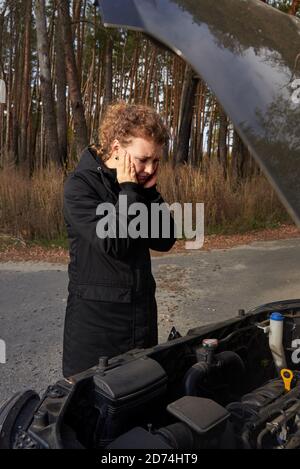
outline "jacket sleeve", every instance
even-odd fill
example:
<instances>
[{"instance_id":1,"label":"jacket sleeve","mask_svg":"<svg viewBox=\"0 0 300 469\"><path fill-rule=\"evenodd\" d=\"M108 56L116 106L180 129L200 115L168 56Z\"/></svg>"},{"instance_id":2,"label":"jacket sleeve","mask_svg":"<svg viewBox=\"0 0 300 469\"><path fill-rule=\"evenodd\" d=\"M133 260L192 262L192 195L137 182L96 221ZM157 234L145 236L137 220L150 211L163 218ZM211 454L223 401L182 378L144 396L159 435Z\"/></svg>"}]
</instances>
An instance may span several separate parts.
<instances>
[{"instance_id":1,"label":"jacket sleeve","mask_svg":"<svg viewBox=\"0 0 300 469\"><path fill-rule=\"evenodd\" d=\"M72 174L67 180L64 187L64 192L63 211L65 220L77 234L91 244L95 250L112 256L116 258L122 258L128 255L133 248L135 240L128 236L123 238L119 236L119 229L122 224L128 226L131 220L135 216L124 216L120 215L120 195L127 195L127 203L128 207L135 202L144 202L145 200L141 192L141 187L136 183L124 183L120 184L121 190L117 201L114 206L116 216L112 213L108 215L97 215L97 209L98 205L106 201L100 200L99 196L86 180L80 175ZM97 232L97 225L100 219L104 217L108 217L107 226L112 226L115 220L116 226L116 232L115 237L98 237Z\"/></svg>"},{"instance_id":2,"label":"jacket sleeve","mask_svg":"<svg viewBox=\"0 0 300 469\"><path fill-rule=\"evenodd\" d=\"M166 252L170 250L176 241L176 225L173 216L167 206L163 205L163 213L168 217L170 224L169 237L162 237L162 223L159 223L159 237L151 237L151 217L149 217L149 227L150 235L148 240L148 244L150 249L162 252ZM157 186L156 184L150 188L142 189L143 196L145 197L147 205L149 209L149 215L151 212L151 205L155 203L157 204L166 204L162 196L157 190Z\"/></svg>"}]
</instances>

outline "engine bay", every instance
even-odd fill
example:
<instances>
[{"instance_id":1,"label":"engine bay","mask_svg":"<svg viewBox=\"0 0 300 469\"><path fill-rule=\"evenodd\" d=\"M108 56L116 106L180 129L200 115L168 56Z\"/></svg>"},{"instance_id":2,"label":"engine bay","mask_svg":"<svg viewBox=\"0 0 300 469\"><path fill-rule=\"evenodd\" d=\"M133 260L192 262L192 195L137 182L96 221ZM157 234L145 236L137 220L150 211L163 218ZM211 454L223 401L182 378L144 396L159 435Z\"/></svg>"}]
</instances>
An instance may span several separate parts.
<instances>
[{"instance_id":1,"label":"engine bay","mask_svg":"<svg viewBox=\"0 0 300 469\"><path fill-rule=\"evenodd\" d=\"M0 448L52 448L153 449L283 449L300 448L300 300L290 300L263 305L247 313L241 310L238 317L221 323L190 329L184 338L173 328L166 343L158 345L150 349L135 349L109 360L105 357L100 357L98 366L73 377L71 382L62 380L49 387L41 398L32 390L16 394L0 409Z\"/></svg>"}]
</instances>

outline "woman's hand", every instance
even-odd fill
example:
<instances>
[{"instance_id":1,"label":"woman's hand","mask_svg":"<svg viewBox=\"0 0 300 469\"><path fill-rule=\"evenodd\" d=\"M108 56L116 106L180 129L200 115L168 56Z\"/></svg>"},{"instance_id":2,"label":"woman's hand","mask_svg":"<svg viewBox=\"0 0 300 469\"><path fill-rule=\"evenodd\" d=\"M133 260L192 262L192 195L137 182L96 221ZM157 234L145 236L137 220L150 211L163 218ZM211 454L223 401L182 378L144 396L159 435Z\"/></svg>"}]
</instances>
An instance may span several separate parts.
<instances>
[{"instance_id":1,"label":"woman's hand","mask_svg":"<svg viewBox=\"0 0 300 469\"><path fill-rule=\"evenodd\" d=\"M131 156L126 150L124 155L119 157L120 158L115 161L117 172L117 179L119 183L129 182L133 182L138 183L138 180L137 180L135 168L133 163L131 160Z\"/></svg>"}]
</instances>

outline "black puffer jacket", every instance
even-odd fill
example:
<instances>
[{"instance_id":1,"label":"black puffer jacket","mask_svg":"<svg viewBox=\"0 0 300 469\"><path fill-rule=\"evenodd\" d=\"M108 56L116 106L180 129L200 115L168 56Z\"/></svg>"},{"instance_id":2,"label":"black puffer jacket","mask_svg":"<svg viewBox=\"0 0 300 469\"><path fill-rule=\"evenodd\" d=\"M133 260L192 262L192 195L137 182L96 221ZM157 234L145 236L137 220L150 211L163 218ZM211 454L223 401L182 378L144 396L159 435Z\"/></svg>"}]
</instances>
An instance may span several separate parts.
<instances>
[{"instance_id":1,"label":"black puffer jacket","mask_svg":"<svg viewBox=\"0 0 300 469\"><path fill-rule=\"evenodd\" d=\"M156 238L110 238L100 239L96 233L96 226L101 217L95 213L100 202L112 202L118 215L119 195L127 195L127 203L144 202L150 210L151 203L160 203L165 202L155 187L145 189L139 184L131 182L118 184L116 170L108 168L94 153L92 149L86 148L75 171L69 175L64 187L64 214L70 246L69 281L69 294L65 318L63 364L63 375L68 377L97 364L100 356L111 357L137 347L147 348L157 344L157 307L155 297L156 284L152 274L149 248L160 251L169 251L176 241L173 217L170 217L170 238L165 238ZM119 221L128 225L132 217Z\"/></svg>"}]
</instances>

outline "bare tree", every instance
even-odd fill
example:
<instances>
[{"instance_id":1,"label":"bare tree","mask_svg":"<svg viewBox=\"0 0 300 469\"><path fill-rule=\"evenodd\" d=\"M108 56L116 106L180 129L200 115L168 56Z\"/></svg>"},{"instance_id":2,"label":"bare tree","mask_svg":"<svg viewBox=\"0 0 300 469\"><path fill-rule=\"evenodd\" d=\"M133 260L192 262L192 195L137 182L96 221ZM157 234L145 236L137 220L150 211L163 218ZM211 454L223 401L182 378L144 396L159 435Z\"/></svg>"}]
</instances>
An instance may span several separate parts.
<instances>
[{"instance_id":1,"label":"bare tree","mask_svg":"<svg viewBox=\"0 0 300 469\"><path fill-rule=\"evenodd\" d=\"M76 63L74 49L70 15L69 10L69 0L60 0L58 11L61 19L63 43L66 60L66 66L67 80L69 87L69 92L72 108L75 139L78 159L83 149L88 145L88 134L84 111L80 86L79 76Z\"/></svg>"},{"instance_id":2,"label":"bare tree","mask_svg":"<svg viewBox=\"0 0 300 469\"><path fill-rule=\"evenodd\" d=\"M186 65L184 85L183 87L181 103L180 119L180 123L176 148L174 163L182 163L188 161L189 149L189 145L191 133L191 127L192 123L195 99L195 96L197 88L198 79L190 66Z\"/></svg>"},{"instance_id":3,"label":"bare tree","mask_svg":"<svg viewBox=\"0 0 300 469\"><path fill-rule=\"evenodd\" d=\"M222 166L224 174L225 177L227 173L227 134L228 123L227 116L224 111L222 107L219 105L219 126L218 147L218 159Z\"/></svg>"},{"instance_id":4,"label":"bare tree","mask_svg":"<svg viewBox=\"0 0 300 469\"><path fill-rule=\"evenodd\" d=\"M107 37L105 53L105 90L103 104L104 110L112 101L112 64L113 42L112 38L109 34Z\"/></svg>"},{"instance_id":5,"label":"bare tree","mask_svg":"<svg viewBox=\"0 0 300 469\"><path fill-rule=\"evenodd\" d=\"M56 23L56 32L55 30L56 38L55 46L56 52L56 79L57 99L57 103L56 107L57 111L57 124L59 147L61 158L63 165L65 165L67 161L67 124L66 93L66 79L65 56L64 49L65 48L61 47L62 41L62 37L61 18L59 14Z\"/></svg>"},{"instance_id":6,"label":"bare tree","mask_svg":"<svg viewBox=\"0 0 300 469\"><path fill-rule=\"evenodd\" d=\"M37 43L40 72L41 94L43 109L47 153L51 161L59 163L60 161L58 143L57 126L56 122L55 109L52 87L51 67L49 53L49 44L47 32L47 28L45 8L45 0L35 0L35 11L37 35Z\"/></svg>"},{"instance_id":7,"label":"bare tree","mask_svg":"<svg viewBox=\"0 0 300 469\"><path fill-rule=\"evenodd\" d=\"M24 45L24 56L23 79L23 88L21 106L21 127L20 150L20 157L21 161L27 161L27 148L29 117L30 88L30 72L31 74L30 65L31 43L31 30L32 8L32 0L25 0L25 22Z\"/></svg>"}]
</instances>

